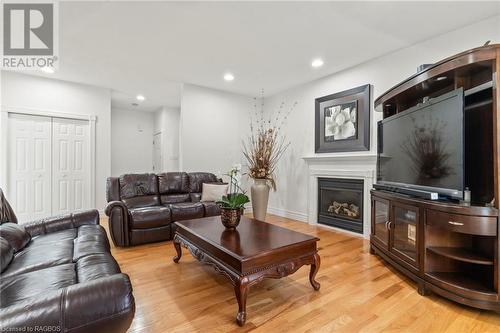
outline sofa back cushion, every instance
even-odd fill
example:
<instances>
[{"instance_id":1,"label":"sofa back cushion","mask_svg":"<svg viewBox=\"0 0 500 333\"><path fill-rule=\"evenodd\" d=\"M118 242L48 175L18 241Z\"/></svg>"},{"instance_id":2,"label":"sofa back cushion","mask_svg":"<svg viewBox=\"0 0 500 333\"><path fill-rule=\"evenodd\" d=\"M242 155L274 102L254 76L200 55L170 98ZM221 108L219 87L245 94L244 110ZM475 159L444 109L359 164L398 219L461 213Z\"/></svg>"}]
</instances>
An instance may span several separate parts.
<instances>
[{"instance_id":1,"label":"sofa back cushion","mask_svg":"<svg viewBox=\"0 0 500 333\"><path fill-rule=\"evenodd\" d=\"M30 234L27 232L23 226L13 223L7 222L9 223L4 223L0 225L0 237L8 241L11 247L12 247L15 253L21 250L30 242L31 238Z\"/></svg>"},{"instance_id":2,"label":"sofa back cushion","mask_svg":"<svg viewBox=\"0 0 500 333\"><path fill-rule=\"evenodd\" d=\"M219 181L215 175L211 173L205 172L194 172L188 174L190 187L190 192L194 192L197 193L202 192L202 184L205 183L219 183Z\"/></svg>"},{"instance_id":3,"label":"sofa back cushion","mask_svg":"<svg viewBox=\"0 0 500 333\"><path fill-rule=\"evenodd\" d=\"M169 172L165 173L158 174L159 189L159 193L162 195L169 194L182 194L189 193L189 181L188 174L184 172Z\"/></svg>"},{"instance_id":4,"label":"sofa back cushion","mask_svg":"<svg viewBox=\"0 0 500 333\"><path fill-rule=\"evenodd\" d=\"M157 176L154 174L128 174L120 176L120 196L122 200L128 208L135 208L149 206L159 205L158 184Z\"/></svg>"},{"instance_id":5,"label":"sofa back cushion","mask_svg":"<svg viewBox=\"0 0 500 333\"><path fill-rule=\"evenodd\" d=\"M14 251L12 247L8 241L4 238L0 236L0 258L1 272L3 272L8 266L12 260L14 256Z\"/></svg>"},{"instance_id":6,"label":"sofa back cushion","mask_svg":"<svg viewBox=\"0 0 500 333\"><path fill-rule=\"evenodd\" d=\"M183 172L169 172L165 173L158 174L159 189L160 195L160 200L162 205L169 204L184 202L190 202L189 189L189 179L187 173Z\"/></svg>"}]
</instances>

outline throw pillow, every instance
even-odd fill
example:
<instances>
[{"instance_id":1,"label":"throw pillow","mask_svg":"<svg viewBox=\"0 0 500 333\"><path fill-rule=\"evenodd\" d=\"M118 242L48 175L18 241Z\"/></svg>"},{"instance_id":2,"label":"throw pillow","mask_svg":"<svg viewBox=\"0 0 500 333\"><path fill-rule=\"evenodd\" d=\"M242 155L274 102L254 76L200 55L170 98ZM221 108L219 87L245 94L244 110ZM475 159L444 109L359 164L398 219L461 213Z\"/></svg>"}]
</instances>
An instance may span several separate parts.
<instances>
[{"instance_id":1,"label":"throw pillow","mask_svg":"<svg viewBox=\"0 0 500 333\"><path fill-rule=\"evenodd\" d=\"M5 270L12 260L14 255L14 253L13 249L9 243L6 239L0 237L0 259L1 273Z\"/></svg>"},{"instance_id":2,"label":"throw pillow","mask_svg":"<svg viewBox=\"0 0 500 333\"><path fill-rule=\"evenodd\" d=\"M228 185L226 183L225 185L213 184L203 183L202 186L202 193L201 200L202 202L211 201L216 201L220 200L223 196L227 194L228 189Z\"/></svg>"},{"instance_id":3,"label":"throw pillow","mask_svg":"<svg viewBox=\"0 0 500 333\"><path fill-rule=\"evenodd\" d=\"M0 225L0 236L8 241L16 253L21 250L30 242L31 238L30 234L27 232L23 226L13 223L7 222L9 223L4 223Z\"/></svg>"}]
</instances>

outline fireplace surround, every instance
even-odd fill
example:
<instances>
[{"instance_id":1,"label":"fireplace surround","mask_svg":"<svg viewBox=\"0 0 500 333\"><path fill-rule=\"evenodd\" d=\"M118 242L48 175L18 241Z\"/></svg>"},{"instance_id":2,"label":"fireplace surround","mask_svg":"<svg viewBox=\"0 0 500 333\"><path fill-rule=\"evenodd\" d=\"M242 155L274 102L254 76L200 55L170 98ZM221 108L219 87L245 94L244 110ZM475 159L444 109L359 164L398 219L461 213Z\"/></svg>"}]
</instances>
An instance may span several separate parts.
<instances>
[{"instance_id":1,"label":"fireplace surround","mask_svg":"<svg viewBox=\"0 0 500 333\"><path fill-rule=\"evenodd\" d=\"M370 223L370 213L371 209L370 194L375 178L376 172L376 155L372 153L366 154L319 154L303 157L304 161L307 163L308 181L308 211L307 220L309 224L345 232L355 236L361 236L365 238L369 238L371 228ZM318 178L354 179L363 181L363 207L362 211L363 229L362 235L358 232L354 232L329 225L318 223Z\"/></svg>"}]
</instances>

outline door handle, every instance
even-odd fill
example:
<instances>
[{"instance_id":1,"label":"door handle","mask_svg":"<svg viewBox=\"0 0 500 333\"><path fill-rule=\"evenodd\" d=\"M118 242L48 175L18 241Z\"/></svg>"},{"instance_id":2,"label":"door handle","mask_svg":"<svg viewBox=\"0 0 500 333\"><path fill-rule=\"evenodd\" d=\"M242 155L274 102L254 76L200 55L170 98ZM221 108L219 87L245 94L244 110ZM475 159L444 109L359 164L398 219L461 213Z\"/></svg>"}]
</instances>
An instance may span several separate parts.
<instances>
[{"instance_id":1,"label":"door handle","mask_svg":"<svg viewBox=\"0 0 500 333\"><path fill-rule=\"evenodd\" d=\"M389 230L389 228L388 224L390 223L388 219L385 223L386 229Z\"/></svg>"}]
</instances>

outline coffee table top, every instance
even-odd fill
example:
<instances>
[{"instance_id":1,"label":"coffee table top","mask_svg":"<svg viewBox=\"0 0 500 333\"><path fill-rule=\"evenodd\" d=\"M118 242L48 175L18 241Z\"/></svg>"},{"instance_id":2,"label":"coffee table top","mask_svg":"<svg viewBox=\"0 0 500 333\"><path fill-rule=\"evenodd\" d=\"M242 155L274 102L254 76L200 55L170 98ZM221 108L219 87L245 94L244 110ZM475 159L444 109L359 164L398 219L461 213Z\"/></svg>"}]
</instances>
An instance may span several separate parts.
<instances>
[{"instance_id":1,"label":"coffee table top","mask_svg":"<svg viewBox=\"0 0 500 333\"><path fill-rule=\"evenodd\" d=\"M316 243L319 239L316 237L294 231L268 223L242 216L240 223L235 230L227 230L222 224L219 216L215 216L177 222L176 223L178 227L222 250L241 260L252 257L275 251L280 248L293 246L299 244L310 242Z\"/></svg>"}]
</instances>

